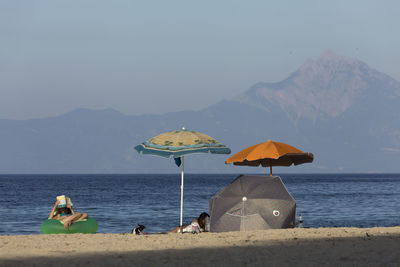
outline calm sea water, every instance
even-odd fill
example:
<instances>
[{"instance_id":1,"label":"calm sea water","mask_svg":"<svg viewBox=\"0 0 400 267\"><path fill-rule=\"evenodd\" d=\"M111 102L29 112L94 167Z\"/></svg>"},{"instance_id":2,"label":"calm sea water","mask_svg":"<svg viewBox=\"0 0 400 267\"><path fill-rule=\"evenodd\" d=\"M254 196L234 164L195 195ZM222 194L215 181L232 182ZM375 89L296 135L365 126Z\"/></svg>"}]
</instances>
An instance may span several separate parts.
<instances>
[{"instance_id":1,"label":"calm sea water","mask_svg":"<svg viewBox=\"0 0 400 267\"><path fill-rule=\"evenodd\" d=\"M148 232L167 231L179 225L180 189L180 174L146 175L139 174L129 175L0 175L0 234L40 234L40 223L47 218L57 195L64 194L70 196L77 211L87 212L90 216L98 220L99 224L98 232L107 233L120 233L129 232L138 223L146 225ZM302 214L305 227L338 227L345 226L364 227L400 225L400 174L289 174L282 174L282 179L297 203L297 215ZM234 174L186 174L185 178L184 197L184 221L189 222L203 211L208 212L208 200L238 176Z\"/></svg>"}]
</instances>

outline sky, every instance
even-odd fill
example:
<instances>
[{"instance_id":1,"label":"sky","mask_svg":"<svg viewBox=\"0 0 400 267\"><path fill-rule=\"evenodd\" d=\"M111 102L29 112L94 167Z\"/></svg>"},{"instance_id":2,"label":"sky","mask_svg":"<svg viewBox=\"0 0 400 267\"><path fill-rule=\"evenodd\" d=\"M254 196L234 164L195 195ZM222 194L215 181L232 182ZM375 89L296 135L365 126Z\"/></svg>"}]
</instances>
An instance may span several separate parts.
<instances>
[{"instance_id":1,"label":"sky","mask_svg":"<svg viewBox=\"0 0 400 267\"><path fill-rule=\"evenodd\" d=\"M311 1L194 1L72 0L40 0L32 1L0 0L0 119L25 119L56 116L77 108L113 108L127 115L154 114L184 110L197 110L240 94L257 82L276 82L285 78L307 60L316 58L327 49L343 55L357 58L400 81L400 15L400 1L369 1L365 0Z\"/></svg>"}]
</instances>

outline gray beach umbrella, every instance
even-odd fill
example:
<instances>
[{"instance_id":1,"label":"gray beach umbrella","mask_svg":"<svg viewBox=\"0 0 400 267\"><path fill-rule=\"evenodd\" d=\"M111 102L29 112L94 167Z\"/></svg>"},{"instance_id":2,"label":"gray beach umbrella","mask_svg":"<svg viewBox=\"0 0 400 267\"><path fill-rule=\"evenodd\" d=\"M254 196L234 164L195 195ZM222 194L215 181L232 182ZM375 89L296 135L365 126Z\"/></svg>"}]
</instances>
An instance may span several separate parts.
<instances>
[{"instance_id":1,"label":"gray beach umbrella","mask_svg":"<svg viewBox=\"0 0 400 267\"><path fill-rule=\"evenodd\" d=\"M240 231L271 229L287 228L291 228L295 227L296 202L287 190L279 176L258 176L240 175L220 192L213 196L209 201L210 219L210 232L217 232Z\"/></svg>"}]
</instances>

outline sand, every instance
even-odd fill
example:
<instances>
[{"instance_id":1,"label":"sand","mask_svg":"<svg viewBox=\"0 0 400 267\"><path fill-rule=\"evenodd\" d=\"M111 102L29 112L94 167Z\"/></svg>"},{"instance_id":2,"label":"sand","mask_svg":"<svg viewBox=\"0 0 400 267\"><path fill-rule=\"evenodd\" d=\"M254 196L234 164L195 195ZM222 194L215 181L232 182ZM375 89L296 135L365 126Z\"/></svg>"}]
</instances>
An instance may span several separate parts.
<instances>
[{"instance_id":1,"label":"sand","mask_svg":"<svg viewBox=\"0 0 400 267\"><path fill-rule=\"evenodd\" d=\"M79 266L83 265L100 266L232 266L386 266L400 266L400 227L384 227L380 228L345 228L287 229L244 232L189 234L142 235L138 236L127 234L102 234L86 235L82 234L66 235L36 235L14 236L0 236L0 266L67 266Z\"/></svg>"}]
</instances>

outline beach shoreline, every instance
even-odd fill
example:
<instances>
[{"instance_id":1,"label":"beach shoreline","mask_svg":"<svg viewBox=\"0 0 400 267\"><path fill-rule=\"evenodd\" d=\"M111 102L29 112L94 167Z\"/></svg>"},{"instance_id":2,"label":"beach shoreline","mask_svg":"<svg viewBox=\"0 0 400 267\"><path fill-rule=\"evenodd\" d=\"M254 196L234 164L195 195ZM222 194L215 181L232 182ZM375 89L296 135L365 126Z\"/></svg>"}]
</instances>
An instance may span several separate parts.
<instances>
[{"instance_id":1,"label":"beach shoreline","mask_svg":"<svg viewBox=\"0 0 400 267\"><path fill-rule=\"evenodd\" d=\"M113 265L124 266L157 266L161 265L174 266L191 266L195 265L228 266L236 265L245 266L285 265L302 266L311 266L324 265L329 266L346 265L350 266L359 265L374 266L378 265L393 266L400 266L400 257L398 251L400 240L400 226L395 227L353 228L302 228L239 232L191 234L156 234L135 236L130 234L84 234L62 235L22 235L16 236L6 235L0 236L0 266L36 266L44 265L75 266L84 265L107 266Z\"/></svg>"}]
</instances>

